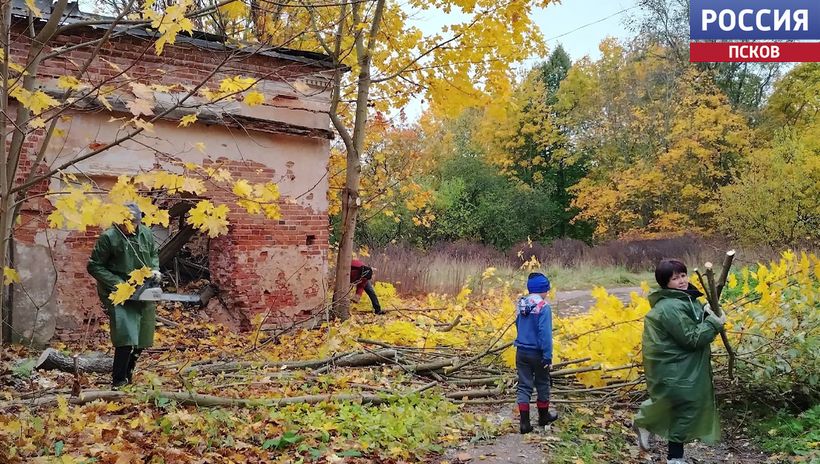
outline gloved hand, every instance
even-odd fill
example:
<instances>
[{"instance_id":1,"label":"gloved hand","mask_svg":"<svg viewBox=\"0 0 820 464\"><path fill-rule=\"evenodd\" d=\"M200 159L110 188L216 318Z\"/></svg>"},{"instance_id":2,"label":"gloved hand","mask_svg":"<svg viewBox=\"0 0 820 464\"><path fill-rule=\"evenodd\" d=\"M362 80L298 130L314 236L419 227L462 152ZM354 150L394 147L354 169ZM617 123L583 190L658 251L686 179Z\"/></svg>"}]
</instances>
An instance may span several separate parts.
<instances>
[{"instance_id":1,"label":"gloved hand","mask_svg":"<svg viewBox=\"0 0 820 464\"><path fill-rule=\"evenodd\" d=\"M152 275L151 277L156 280L161 281L162 277L162 273L158 270L152 270Z\"/></svg>"},{"instance_id":2,"label":"gloved hand","mask_svg":"<svg viewBox=\"0 0 820 464\"><path fill-rule=\"evenodd\" d=\"M719 316L714 313L710 305L707 303L704 307L704 311L706 312L707 316L712 316L716 318L721 325L724 325L726 321L726 315L724 311L720 316Z\"/></svg>"}]
</instances>

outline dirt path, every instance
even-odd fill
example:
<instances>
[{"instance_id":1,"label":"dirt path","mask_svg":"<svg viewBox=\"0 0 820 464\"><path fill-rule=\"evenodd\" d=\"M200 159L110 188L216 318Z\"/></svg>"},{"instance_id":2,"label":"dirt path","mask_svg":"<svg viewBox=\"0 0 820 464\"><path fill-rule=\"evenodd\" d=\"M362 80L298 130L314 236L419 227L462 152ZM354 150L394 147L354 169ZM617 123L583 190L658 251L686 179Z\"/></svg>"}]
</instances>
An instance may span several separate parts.
<instances>
[{"instance_id":1,"label":"dirt path","mask_svg":"<svg viewBox=\"0 0 820 464\"><path fill-rule=\"evenodd\" d=\"M545 430L538 431L525 435L516 434L511 424L508 432L490 441L478 443L466 443L456 449L449 450L441 457L433 461L438 464L475 463L489 464L584 463L592 462L597 463L625 462L634 463L666 463L666 443L659 439L653 439L651 452L644 452L639 449L635 439L630 432L616 438L612 433L603 438L614 439L623 438L627 445L623 455L614 460L601 456L592 461L580 459L564 453L559 461L551 451L563 440L558 436L562 425L560 420ZM696 464L757 464L771 461L770 456L760 452L748 438L728 436L721 443L712 446L699 443L687 444L685 450L687 463ZM499 422L512 418L511 409L506 407L489 414L491 420Z\"/></svg>"},{"instance_id":2,"label":"dirt path","mask_svg":"<svg viewBox=\"0 0 820 464\"><path fill-rule=\"evenodd\" d=\"M596 302L591 294L592 290L586 289L584 290L558 291L556 295L557 301L553 307L554 312L561 317L565 317L580 314L585 312ZM626 302L630 301L630 294L633 292L642 293L641 287L622 287L620 288L608 288L607 291L611 294Z\"/></svg>"}]
</instances>

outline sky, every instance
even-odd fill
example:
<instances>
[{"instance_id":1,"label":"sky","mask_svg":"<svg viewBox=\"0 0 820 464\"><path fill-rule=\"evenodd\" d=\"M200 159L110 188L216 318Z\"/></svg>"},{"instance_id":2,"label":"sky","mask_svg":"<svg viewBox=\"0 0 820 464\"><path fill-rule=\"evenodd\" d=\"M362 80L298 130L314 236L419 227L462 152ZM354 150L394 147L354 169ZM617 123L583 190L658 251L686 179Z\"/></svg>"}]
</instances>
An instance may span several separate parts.
<instances>
[{"instance_id":1,"label":"sky","mask_svg":"<svg viewBox=\"0 0 820 464\"><path fill-rule=\"evenodd\" d=\"M588 55L594 60L600 57L598 46L603 39L610 36L620 39L626 39L632 35L625 24L626 19L639 13L638 0L564 0L559 4L551 4L545 9L538 9L533 16L534 20L547 40L548 49L552 50L560 43L574 61ZM464 19L455 14L448 15L440 12L425 12L413 17L411 22L427 34L438 32L443 25ZM424 109L419 99L410 103L404 110L409 121L415 121ZM528 67L546 58L539 56L532 56L523 66Z\"/></svg>"},{"instance_id":2,"label":"sky","mask_svg":"<svg viewBox=\"0 0 820 464\"><path fill-rule=\"evenodd\" d=\"M543 35L548 39L547 44L551 51L560 42L574 61L588 55L595 60L600 56L598 45L607 35L622 39L632 35L624 24L624 20L630 16L638 13L637 0L564 0L562 4L555 4L539 11L534 15L534 21L540 28ZM591 25L572 31L588 24Z\"/></svg>"}]
</instances>

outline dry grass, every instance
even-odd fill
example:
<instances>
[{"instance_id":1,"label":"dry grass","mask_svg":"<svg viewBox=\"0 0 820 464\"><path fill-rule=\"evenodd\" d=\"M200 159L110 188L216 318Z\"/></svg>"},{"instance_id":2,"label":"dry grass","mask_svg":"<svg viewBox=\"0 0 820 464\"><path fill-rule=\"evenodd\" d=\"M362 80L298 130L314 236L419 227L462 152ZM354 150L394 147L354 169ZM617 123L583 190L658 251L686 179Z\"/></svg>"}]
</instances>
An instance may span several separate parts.
<instances>
[{"instance_id":1,"label":"dry grass","mask_svg":"<svg viewBox=\"0 0 820 464\"><path fill-rule=\"evenodd\" d=\"M593 286L620 287L638 286L642 280L654 284L653 269L661 258L679 258L693 268L707 261L720 262L724 252L733 246L725 240L687 235L673 238L645 240L619 240L591 247L578 240L557 240L546 246L538 243L522 243L503 253L491 247L469 242L444 243L425 250L403 245L391 245L382 249L371 250L371 256L365 259L376 271L376 279L394 283L401 294L458 293L467 281L475 291L482 291L492 286L487 280L482 282L481 276L488 267L496 268L495 275L522 288L528 271L520 266L533 255L542 264L538 271L546 273L557 289L564 290L592 288ZM739 251L736 263L742 265L765 261L777 255L779 251L757 249Z\"/></svg>"}]
</instances>

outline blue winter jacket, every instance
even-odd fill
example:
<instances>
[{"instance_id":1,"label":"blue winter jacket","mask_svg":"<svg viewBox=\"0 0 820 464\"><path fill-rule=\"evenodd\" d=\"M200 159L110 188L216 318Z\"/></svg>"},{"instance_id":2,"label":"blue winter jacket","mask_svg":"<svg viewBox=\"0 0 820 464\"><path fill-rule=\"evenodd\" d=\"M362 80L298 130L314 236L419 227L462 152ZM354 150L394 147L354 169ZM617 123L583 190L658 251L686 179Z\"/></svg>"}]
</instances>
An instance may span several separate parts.
<instances>
[{"instance_id":1,"label":"blue winter jacket","mask_svg":"<svg viewBox=\"0 0 820 464\"><path fill-rule=\"evenodd\" d=\"M517 337L514 344L518 349L540 354L544 365L552 364L552 353L553 349L552 334L552 317L550 305L536 293L519 298L516 305L517 314L516 319Z\"/></svg>"}]
</instances>

